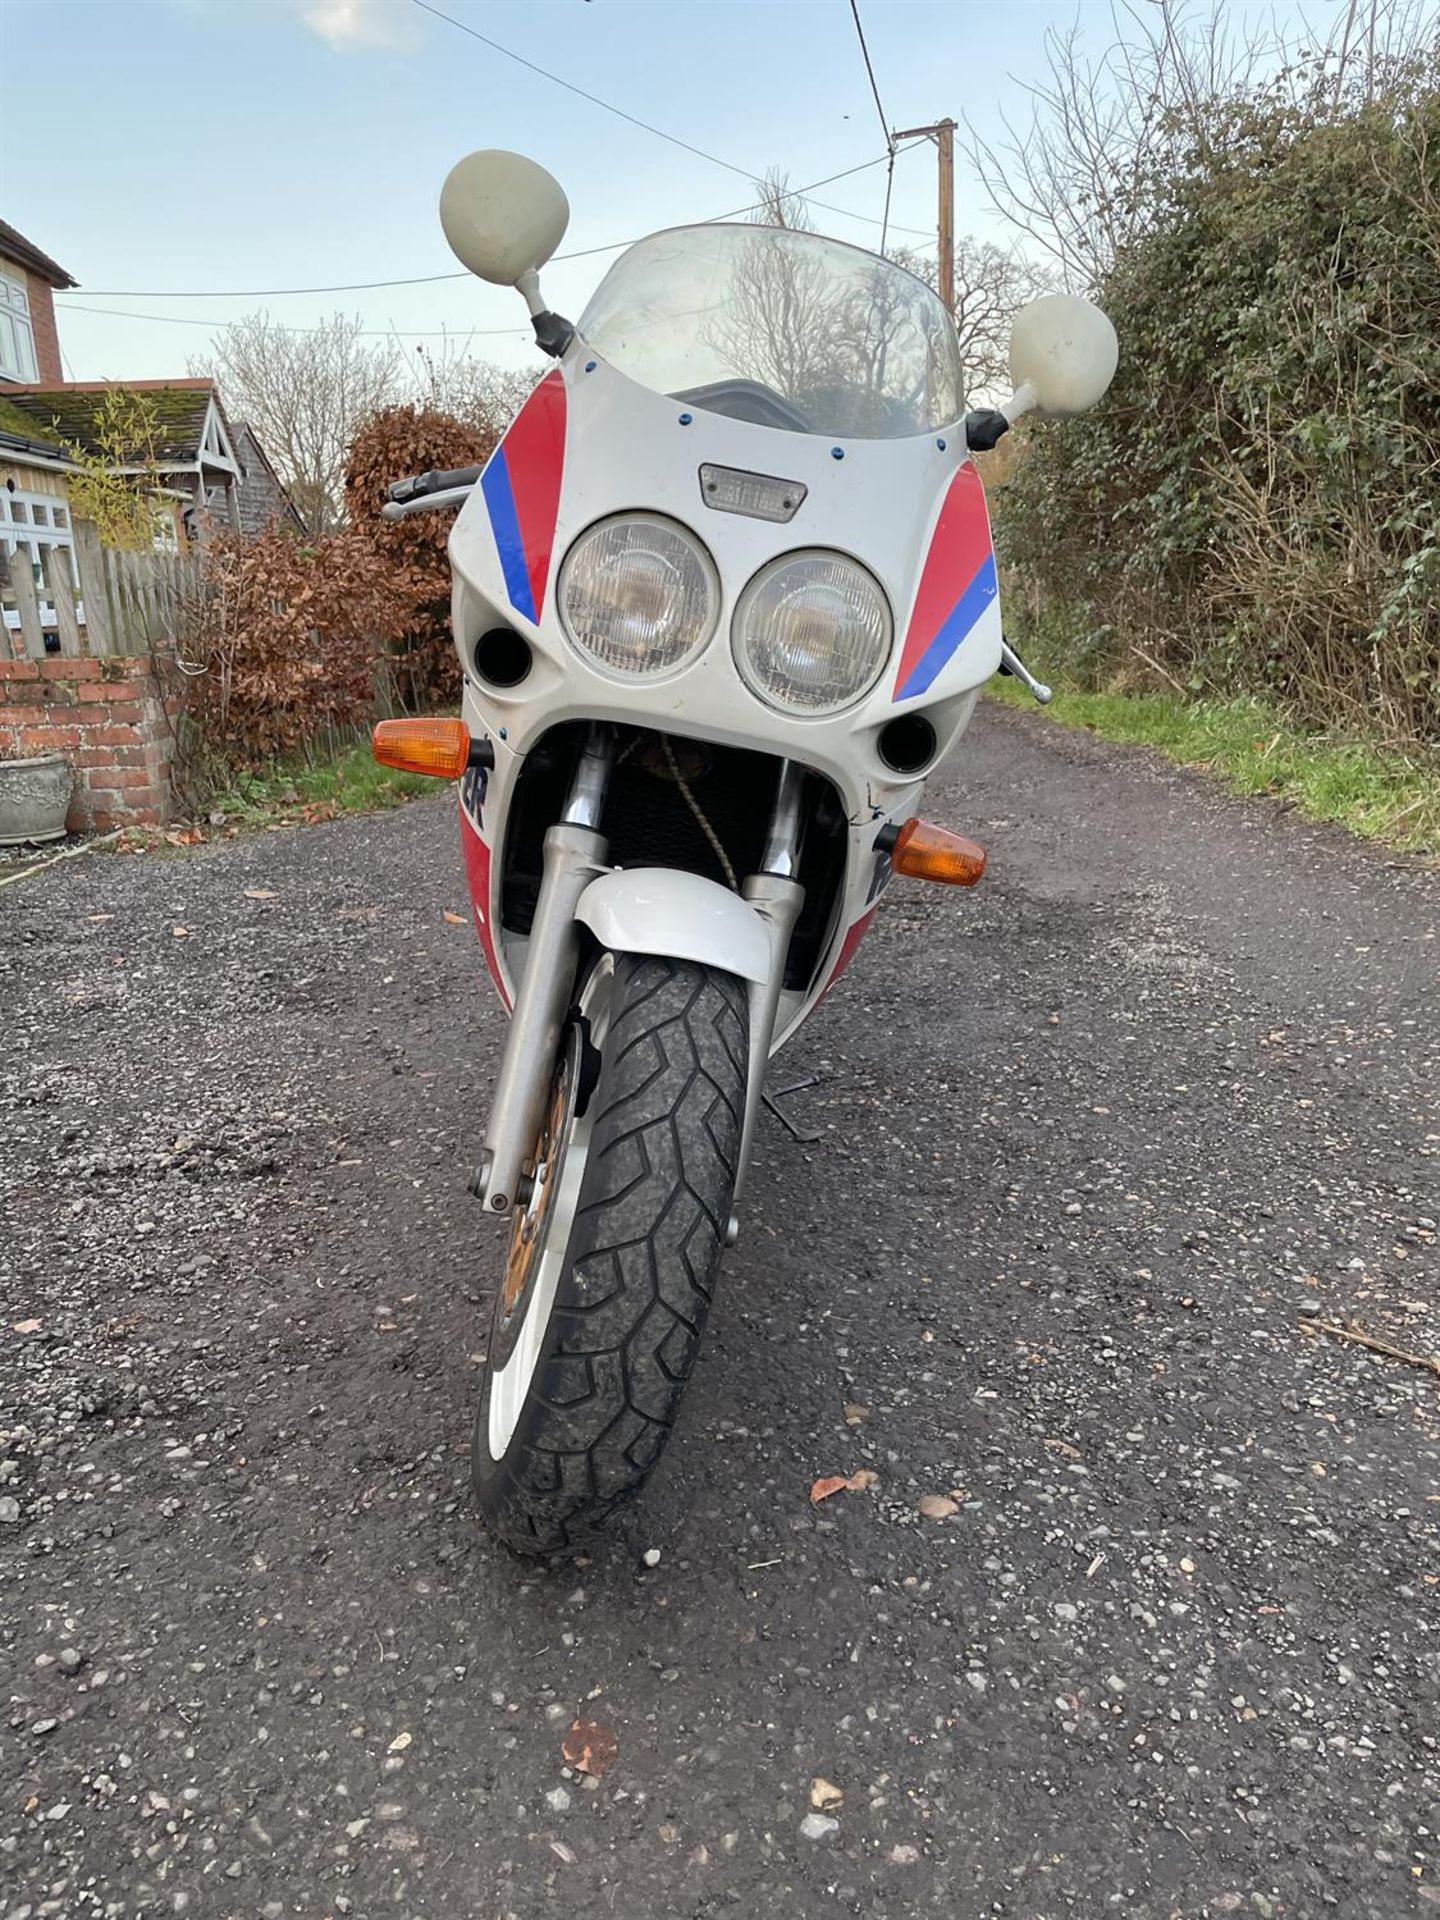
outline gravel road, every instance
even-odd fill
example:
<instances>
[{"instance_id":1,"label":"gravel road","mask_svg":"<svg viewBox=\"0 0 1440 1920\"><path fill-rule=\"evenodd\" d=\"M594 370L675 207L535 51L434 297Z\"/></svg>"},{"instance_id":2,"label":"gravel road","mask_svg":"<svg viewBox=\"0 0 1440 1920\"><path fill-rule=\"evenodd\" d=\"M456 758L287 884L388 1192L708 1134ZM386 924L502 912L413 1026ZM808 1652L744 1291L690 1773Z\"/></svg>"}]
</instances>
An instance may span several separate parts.
<instances>
[{"instance_id":1,"label":"gravel road","mask_svg":"<svg viewBox=\"0 0 1440 1920\"><path fill-rule=\"evenodd\" d=\"M851 974L782 1062L778 1080L823 1075L789 1105L824 1138L804 1147L767 1121L741 1241L728 1257L685 1421L648 1498L592 1553L549 1568L517 1563L476 1529L465 1450L498 1242L465 1191L502 1029L466 925L450 802L154 858L84 857L0 893L0 1677L0 1915L394 1920L775 1915L1371 1917L1440 1915L1440 1378L1299 1324L1352 1318L1410 1353L1440 1353L1437 876L1029 716L985 709L930 810L988 843L992 870L973 896L897 882ZM599 1782L564 1772L560 1741L577 1713L613 1727L619 1755ZM811 1481L863 1467L877 1482L811 1506Z\"/></svg>"}]
</instances>

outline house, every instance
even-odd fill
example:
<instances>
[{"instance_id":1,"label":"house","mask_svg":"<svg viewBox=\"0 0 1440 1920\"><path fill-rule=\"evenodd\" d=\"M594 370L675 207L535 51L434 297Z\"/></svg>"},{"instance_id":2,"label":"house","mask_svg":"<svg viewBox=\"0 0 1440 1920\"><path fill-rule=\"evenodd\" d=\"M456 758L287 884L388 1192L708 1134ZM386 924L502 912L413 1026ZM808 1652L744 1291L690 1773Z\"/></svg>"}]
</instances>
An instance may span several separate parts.
<instances>
[{"instance_id":1,"label":"house","mask_svg":"<svg viewBox=\"0 0 1440 1920\"><path fill-rule=\"evenodd\" d=\"M72 276L6 222L0 220L0 549L11 552L24 545L38 569L42 547L72 544L65 475L71 461L57 435L3 398L14 384L63 379L53 303L53 291L77 285Z\"/></svg>"},{"instance_id":2,"label":"house","mask_svg":"<svg viewBox=\"0 0 1440 1920\"><path fill-rule=\"evenodd\" d=\"M172 503L186 533L198 533L202 515L217 525L240 529L239 487L241 468L213 380L193 377L173 380L62 382L12 386L2 391L7 404L77 455L101 459L109 472L129 477L161 501Z\"/></svg>"},{"instance_id":3,"label":"house","mask_svg":"<svg viewBox=\"0 0 1440 1920\"><path fill-rule=\"evenodd\" d=\"M234 425L233 441L241 468L238 498L241 533L248 538L256 537L274 520L301 535L306 532L304 520L270 462L251 425L242 421Z\"/></svg>"},{"instance_id":4,"label":"house","mask_svg":"<svg viewBox=\"0 0 1440 1920\"><path fill-rule=\"evenodd\" d=\"M4 221L0 219L0 388L9 383L61 381L63 375L53 303L53 291L73 288L78 284L65 270Z\"/></svg>"},{"instance_id":5,"label":"house","mask_svg":"<svg viewBox=\"0 0 1440 1920\"><path fill-rule=\"evenodd\" d=\"M67 272L15 229L0 220L0 546L11 552L24 545L39 570L43 545L71 546L69 480L79 460L97 460L156 499L158 541L168 546L203 538L207 526L215 524L253 537L275 516L303 533L303 522L249 425L233 430L212 379L68 382L63 375L52 294L78 284Z\"/></svg>"},{"instance_id":6,"label":"house","mask_svg":"<svg viewBox=\"0 0 1440 1920\"><path fill-rule=\"evenodd\" d=\"M13 554L22 548L28 555L37 583L49 577L43 562L43 550L58 545L71 550L73 542L66 476L72 464L69 454L54 435L36 425L27 414L7 400L0 387L0 553ZM5 613L5 627L18 626L18 614Z\"/></svg>"}]
</instances>

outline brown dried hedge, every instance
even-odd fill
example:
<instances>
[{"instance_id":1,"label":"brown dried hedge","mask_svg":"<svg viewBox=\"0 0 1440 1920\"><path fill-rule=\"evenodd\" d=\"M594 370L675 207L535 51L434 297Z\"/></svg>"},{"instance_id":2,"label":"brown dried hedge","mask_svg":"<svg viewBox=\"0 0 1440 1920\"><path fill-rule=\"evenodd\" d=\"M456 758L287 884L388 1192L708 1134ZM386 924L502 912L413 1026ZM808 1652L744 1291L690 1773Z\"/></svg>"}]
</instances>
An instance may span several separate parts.
<instances>
[{"instance_id":1,"label":"brown dried hedge","mask_svg":"<svg viewBox=\"0 0 1440 1920\"><path fill-rule=\"evenodd\" d=\"M345 493L349 527L310 541L276 524L252 540L214 528L207 544L203 587L187 621L189 635L182 647L201 759L233 766L254 765L301 750L319 737L354 731L396 705L421 711L458 700L459 676L450 636L450 583L445 547L454 516L443 511L389 523L379 515L390 482L409 473L481 463L493 449L498 434L429 408L403 405L380 412L355 437L347 469Z\"/></svg>"},{"instance_id":2,"label":"brown dried hedge","mask_svg":"<svg viewBox=\"0 0 1440 1920\"><path fill-rule=\"evenodd\" d=\"M483 462L493 450L497 435L441 412L417 406L396 406L377 414L355 436L347 465L344 499L351 524L385 560L405 607L401 622L389 637L395 661L397 691L407 706L418 708L458 700L461 685L450 630L450 580L445 547L455 516L447 510L415 515L394 523L379 516L389 484L400 477L433 469L452 469Z\"/></svg>"}]
</instances>

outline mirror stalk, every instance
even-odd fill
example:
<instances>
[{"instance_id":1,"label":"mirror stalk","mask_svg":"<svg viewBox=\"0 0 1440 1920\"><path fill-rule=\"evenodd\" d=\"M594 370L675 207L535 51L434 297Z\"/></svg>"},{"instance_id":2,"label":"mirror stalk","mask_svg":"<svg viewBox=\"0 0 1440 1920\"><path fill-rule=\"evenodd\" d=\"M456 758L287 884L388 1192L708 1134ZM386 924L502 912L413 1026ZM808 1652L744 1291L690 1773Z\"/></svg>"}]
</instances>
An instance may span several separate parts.
<instances>
[{"instance_id":1,"label":"mirror stalk","mask_svg":"<svg viewBox=\"0 0 1440 1920\"><path fill-rule=\"evenodd\" d=\"M514 283L517 290L526 301L527 308L533 320L544 314L546 310L545 303L540 291L538 270L532 267L519 276Z\"/></svg>"},{"instance_id":2,"label":"mirror stalk","mask_svg":"<svg viewBox=\"0 0 1440 1920\"><path fill-rule=\"evenodd\" d=\"M1034 385L1027 381L1019 386L1000 409L1008 424L1013 425L1015 421L1036 408L1039 402L1039 395Z\"/></svg>"},{"instance_id":3,"label":"mirror stalk","mask_svg":"<svg viewBox=\"0 0 1440 1920\"><path fill-rule=\"evenodd\" d=\"M531 319L537 345L549 356L557 359L563 356L574 337L575 330L572 324L546 307L539 285L538 271L532 268L520 276L514 284L525 300Z\"/></svg>"}]
</instances>

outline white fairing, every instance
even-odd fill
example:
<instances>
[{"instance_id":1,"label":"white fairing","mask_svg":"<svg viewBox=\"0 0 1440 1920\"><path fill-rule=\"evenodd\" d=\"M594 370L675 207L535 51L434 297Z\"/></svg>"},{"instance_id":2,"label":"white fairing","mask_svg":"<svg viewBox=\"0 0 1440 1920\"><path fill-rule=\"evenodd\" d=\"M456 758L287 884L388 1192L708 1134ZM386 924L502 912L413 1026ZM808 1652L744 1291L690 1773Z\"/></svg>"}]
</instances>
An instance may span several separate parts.
<instances>
[{"instance_id":1,"label":"white fairing","mask_svg":"<svg viewBox=\"0 0 1440 1920\"><path fill-rule=\"evenodd\" d=\"M581 897L576 917L594 933L601 946L613 952L662 955L717 967L755 984L765 981L771 966L770 942L763 920L746 901L707 878L681 870L656 868L615 871L592 882Z\"/></svg>"},{"instance_id":2,"label":"white fairing","mask_svg":"<svg viewBox=\"0 0 1440 1920\"><path fill-rule=\"evenodd\" d=\"M800 758L837 781L854 816L915 785L889 771L876 750L875 735L897 710L893 669L858 706L826 719L791 718L766 708L743 683L729 641L740 592L761 567L782 554L817 547L853 555L876 576L890 601L898 656L947 487L968 461L962 430L895 441L848 441L784 433L692 408L626 380L576 342L562 361L566 408L564 472L544 606L533 623L510 602L484 489L478 488L457 518L449 548L455 578L454 625L476 721L506 725L508 744L516 753L562 719L588 717L654 726ZM565 637L554 604L559 562L577 535L603 516L629 510L659 511L682 524L708 547L720 577L721 607L713 639L683 672L660 680L619 682L596 671ZM1001 627L998 601L993 598L923 696L943 751L970 716L967 702L1000 666ZM808 492L792 521L781 524L713 511L702 500L700 465L713 464L798 481ZM536 653L533 669L517 688L486 687L475 673L469 641L499 622L522 631Z\"/></svg>"},{"instance_id":3,"label":"white fairing","mask_svg":"<svg viewBox=\"0 0 1440 1920\"><path fill-rule=\"evenodd\" d=\"M879 831L914 812L924 777L965 729L982 686L1001 664L1001 619L982 491L959 425L898 439L832 438L753 425L653 391L624 376L577 336L547 380L546 403L563 418L563 464L540 597L516 591L516 521L526 531L526 502L517 499L506 546L503 502L524 485L534 450L521 448L523 414L458 517L449 543L454 586L453 624L464 677L464 714L473 735L492 740L496 761L485 782L468 784L462 808L475 843L466 850L477 915L500 993L512 1004L525 961L526 939L505 926L502 872L508 809L525 757L551 729L567 721L608 721L784 757L829 778L849 820L849 855L814 977L781 995L777 1036L793 1032L852 953L891 869L874 844ZM565 555L579 534L607 515L662 513L703 543L718 575L719 607L711 639L683 668L653 680L602 673L569 641L556 608L556 588ZM893 636L890 658L871 690L844 711L815 718L783 714L762 703L742 680L732 649L732 625L740 595L759 570L781 556L815 548L850 556L874 575L888 599ZM588 922L605 945L653 944L663 923L676 956L710 959L751 980L769 962L732 912L724 932L731 958L691 951L699 936L679 890L689 876L674 871L642 921L632 873L591 887ZM805 496L788 523L714 510L701 492L701 465L714 465L795 483ZM897 772L881 757L880 734L888 721L920 710L935 731L934 753L913 771ZM510 687L480 678L475 642L502 627L523 636L533 656L523 679Z\"/></svg>"}]
</instances>

